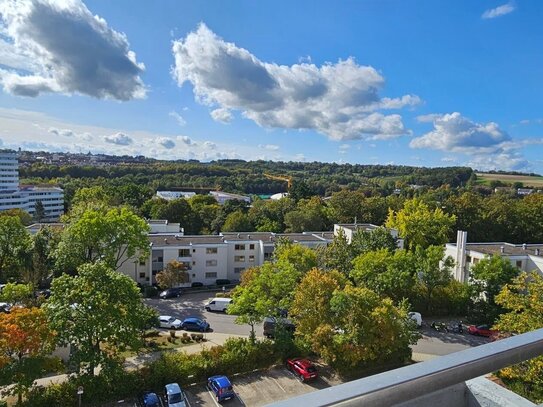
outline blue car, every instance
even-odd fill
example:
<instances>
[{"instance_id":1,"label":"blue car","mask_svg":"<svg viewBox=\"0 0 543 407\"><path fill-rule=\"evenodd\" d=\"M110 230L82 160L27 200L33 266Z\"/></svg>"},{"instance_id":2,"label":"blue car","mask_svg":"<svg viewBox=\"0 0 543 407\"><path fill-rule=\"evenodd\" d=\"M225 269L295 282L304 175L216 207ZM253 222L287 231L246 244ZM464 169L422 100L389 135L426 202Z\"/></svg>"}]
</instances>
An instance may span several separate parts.
<instances>
[{"instance_id":1,"label":"blue car","mask_svg":"<svg viewBox=\"0 0 543 407\"><path fill-rule=\"evenodd\" d=\"M210 325L204 320L197 318L193 317L189 317L189 318L184 319L181 325L181 329L189 331L195 331L204 332L209 330L210 329Z\"/></svg>"},{"instance_id":2,"label":"blue car","mask_svg":"<svg viewBox=\"0 0 543 407\"><path fill-rule=\"evenodd\" d=\"M208 378L208 388L214 393L217 398L218 403L228 399L234 398L235 396L232 385L228 378L226 376L216 375Z\"/></svg>"},{"instance_id":3,"label":"blue car","mask_svg":"<svg viewBox=\"0 0 543 407\"><path fill-rule=\"evenodd\" d=\"M184 393L180 387L177 383L170 383L165 386L165 399L167 407L186 407L186 398Z\"/></svg>"},{"instance_id":4,"label":"blue car","mask_svg":"<svg viewBox=\"0 0 543 407\"><path fill-rule=\"evenodd\" d=\"M161 403L159 398L155 393L151 392L146 392L142 397L141 401L141 405L144 407L163 407L162 403Z\"/></svg>"}]
</instances>

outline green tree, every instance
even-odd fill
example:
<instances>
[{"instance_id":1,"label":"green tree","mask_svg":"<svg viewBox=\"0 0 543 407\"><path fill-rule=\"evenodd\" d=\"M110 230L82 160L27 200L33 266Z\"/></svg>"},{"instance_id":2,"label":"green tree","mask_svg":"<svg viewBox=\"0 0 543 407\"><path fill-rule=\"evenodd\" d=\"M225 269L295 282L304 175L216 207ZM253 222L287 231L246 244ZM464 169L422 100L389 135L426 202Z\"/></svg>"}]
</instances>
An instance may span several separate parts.
<instances>
[{"instance_id":1,"label":"green tree","mask_svg":"<svg viewBox=\"0 0 543 407\"><path fill-rule=\"evenodd\" d=\"M298 201L297 210L286 213L284 220L288 232L319 231L325 229L327 221L323 205L321 199L318 197L314 197L310 199L305 199Z\"/></svg>"},{"instance_id":2,"label":"green tree","mask_svg":"<svg viewBox=\"0 0 543 407\"><path fill-rule=\"evenodd\" d=\"M27 212L19 208L12 208L14 209L3 210L5 211L0 211L0 217L15 217L19 218L23 226L27 226L31 224L33 220L31 215Z\"/></svg>"},{"instance_id":3,"label":"green tree","mask_svg":"<svg viewBox=\"0 0 543 407\"><path fill-rule=\"evenodd\" d=\"M397 239L392 236L389 230L383 227L378 228L370 231L359 229L353 235L351 243L351 248L354 257L367 252L383 249L393 251L397 249Z\"/></svg>"},{"instance_id":4,"label":"green tree","mask_svg":"<svg viewBox=\"0 0 543 407\"><path fill-rule=\"evenodd\" d=\"M30 305L33 299L33 286L30 284L25 284L9 283L5 285L0 294L0 300L4 302L26 306Z\"/></svg>"},{"instance_id":5,"label":"green tree","mask_svg":"<svg viewBox=\"0 0 543 407\"><path fill-rule=\"evenodd\" d=\"M145 221L126 208L117 208L105 210L87 209L79 218L71 220L63 232L61 240L56 251L57 265L58 269L73 270L83 263L92 263L99 260L104 261L110 268L117 269L125 262L137 254L141 258L147 258L149 251L149 243L147 234L150 228Z\"/></svg>"},{"instance_id":6,"label":"green tree","mask_svg":"<svg viewBox=\"0 0 543 407\"><path fill-rule=\"evenodd\" d=\"M317 255L315 251L305 246L287 241L286 243L281 244L277 244L274 252L274 258L278 265L286 263L291 264L297 272L305 273L314 268L317 267Z\"/></svg>"},{"instance_id":7,"label":"green tree","mask_svg":"<svg viewBox=\"0 0 543 407\"><path fill-rule=\"evenodd\" d=\"M40 222L46 217L46 213L45 208L41 200L37 200L35 204L34 211L34 217L33 217L36 222Z\"/></svg>"},{"instance_id":8,"label":"green tree","mask_svg":"<svg viewBox=\"0 0 543 407\"><path fill-rule=\"evenodd\" d=\"M167 264L165 269L156 274L156 279L158 286L164 289L175 287L179 286L180 284L189 282L189 275L187 271L187 267L183 263L173 260Z\"/></svg>"},{"instance_id":9,"label":"green tree","mask_svg":"<svg viewBox=\"0 0 543 407\"><path fill-rule=\"evenodd\" d=\"M95 366L109 362L118 352L128 348L137 349L142 345L141 332L156 320L156 312L143 304L139 289L132 279L115 271L102 262L93 264L85 264L80 267L76 276L63 275L54 279L52 285L52 295L44 306L51 328L57 332L59 342L64 345L72 344L74 350L71 357L78 367L85 364L88 374L93 375Z\"/></svg>"},{"instance_id":10,"label":"green tree","mask_svg":"<svg viewBox=\"0 0 543 407\"><path fill-rule=\"evenodd\" d=\"M228 232L245 232L252 231L253 229L250 221L248 215L239 210L228 215L222 228L223 231Z\"/></svg>"},{"instance_id":11,"label":"green tree","mask_svg":"<svg viewBox=\"0 0 543 407\"><path fill-rule=\"evenodd\" d=\"M446 286L452 279L452 269L454 262L451 256L444 258L444 248L440 246L431 246L425 249L418 247L415 253L417 259L418 277L421 288L425 298L425 307L427 312L430 308L430 305L432 301L433 295L437 288Z\"/></svg>"},{"instance_id":12,"label":"green tree","mask_svg":"<svg viewBox=\"0 0 543 407\"><path fill-rule=\"evenodd\" d=\"M495 298L502 290L504 286L512 281L520 273L519 269L512 265L509 259L496 255L481 260L470 268L470 282L474 304L474 309L473 311L475 319L487 322L492 322L503 312L503 308L495 303Z\"/></svg>"},{"instance_id":13,"label":"green tree","mask_svg":"<svg viewBox=\"0 0 543 407\"><path fill-rule=\"evenodd\" d=\"M405 202L404 208L396 212L390 209L386 224L387 227L397 229L400 236L406 240L407 247L413 250L418 246L425 248L431 245L442 245L448 241L449 235L456 220L455 216L444 213L442 209L438 208L432 211L421 199L413 199Z\"/></svg>"},{"instance_id":14,"label":"green tree","mask_svg":"<svg viewBox=\"0 0 543 407\"><path fill-rule=\"evenodd\" d=\"M361 222L363 217L363 212L362 205L366 195L359 191L350 191L345 189L333 194L328 202L330 210L330 216L334 223L352 223L356 220Z\"/></svg>"},{"instance_id":15,"label":"green tree","mask_svg":"<svg viewBox=\"0 0 543 407\"><path fill-rule=\"evenodd\" d=\"M0 281L5 281L9 277L17 277L21 269L30 247L30 236L18 217L10 216L0 216Z\"/></svg>"},{"instance_id":16,"label":"green tree","mask_svg":"<svg viewBox=\"0 0 543 407\"><path fill-rule=\"evenodd\" d=\"M39 229L37 233L32 236L31 250L31 257L29 257L30 264L21 271L22 281L32 284L34 287L38 286L54 273L55 259L54 254L60 240L60 231L47 226Z\"/></svg>"},{"instance_id":17,"label":"green tree","mask_svg":"<svg viewBox=\"0 0 543 407\"><path fill-rule=\"evenodd\" d=\"M332 242L327 246L322 246L317 249L317 252L319 267L328 270L338 270L346 276L348 276L352 268L352 256L351 249L347 240L345 233L341 230L334 238Z\"/></svg>"},{"instance_id":18,"label":"green tree","mask_svg":"<svg viewBox=\"0 0 543 407\"><path fill-rule=\"evenodd\" d=\"M510 283L505 285L502 290L495 298L497 304L507 311L499 316L495 328L505 332L523 333L543 328L543 277L536 272L528 273L522 273ZM520 389L525 396L537 403L543 402L543 355L503 369L499 372L500 377L508 382L517 383L521 385L514 388Z\"/></svg>"}]
</instances>

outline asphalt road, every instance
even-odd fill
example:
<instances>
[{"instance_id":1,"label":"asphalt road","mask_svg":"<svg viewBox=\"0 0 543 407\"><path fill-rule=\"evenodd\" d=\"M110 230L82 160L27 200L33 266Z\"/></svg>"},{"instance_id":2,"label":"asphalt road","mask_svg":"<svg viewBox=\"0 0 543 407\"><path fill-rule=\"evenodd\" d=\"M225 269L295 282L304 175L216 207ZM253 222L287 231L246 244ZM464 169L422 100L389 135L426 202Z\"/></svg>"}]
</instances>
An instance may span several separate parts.
<instances>
[{"instance_id":1,"label":"asphalt road","mask_svg":"<svg viewBox=\"0 0 543 407\"><path fill-rule=\"evenodd\" d=\"M183 319L190 316L206 319L210 325L213 332L236 335L249 335L251 328L247 325L239 325L234 322L235 316L230 315L220 312L209 312L204 310L204 305L209 299L214 297L214 293L190 293L177 298L163 300L159 299L145 299L146 303L156 309L160 315L170 315L180 319ZM455 352L483 344L488 342L487 338L478 337L470 335L465 332L462 334L454 333L438 332L428 326L424 326L420 329L423 337L412 347L414 352L430 355L443 355ZM261 324L255 327L257 336L262 336L263 329ZM428 325L431 321L425 321Z\"/></svg>"}]
</instances>

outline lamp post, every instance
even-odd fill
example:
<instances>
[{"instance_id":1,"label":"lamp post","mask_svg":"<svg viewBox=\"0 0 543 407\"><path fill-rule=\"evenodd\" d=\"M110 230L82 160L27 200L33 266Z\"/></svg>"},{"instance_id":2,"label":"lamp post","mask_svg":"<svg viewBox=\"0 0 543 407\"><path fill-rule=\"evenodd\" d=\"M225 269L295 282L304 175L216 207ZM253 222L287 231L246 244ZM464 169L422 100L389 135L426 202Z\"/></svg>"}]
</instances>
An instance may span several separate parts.
<instances>
[{"instance_id":1,"label":"lamp post","mask_svg":"<svg viewBox=\"0 0 543 407\"><path fill-rule=\"evenodd\" d=\"M82 395L84 392L83 386L79 386L77 390L78 400L78 406L81 407L82 399Z\"/></svg>"}]
</instances>

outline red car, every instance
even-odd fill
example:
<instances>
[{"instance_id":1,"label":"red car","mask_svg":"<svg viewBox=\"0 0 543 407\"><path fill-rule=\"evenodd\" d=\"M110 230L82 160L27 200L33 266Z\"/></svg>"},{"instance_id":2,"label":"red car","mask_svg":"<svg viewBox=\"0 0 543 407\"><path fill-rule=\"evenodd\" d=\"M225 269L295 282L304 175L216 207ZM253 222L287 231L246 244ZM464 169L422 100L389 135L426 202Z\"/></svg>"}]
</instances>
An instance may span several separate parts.
<instances>
[{"instance_id":1,"label":"red car","mask_svg":"<svg viewBox=\"0 0 543 407\"><path fill-rule=\"evenodd\" d=\"M492 330L489 325L480 325L476 326L471 324L468 328L468 333L474 335L487 337L491 337L491 336L496 334L499 332L496 330Z\"/></svg>"},{"instance_id":2,"label":"red car","mask_svg":"<svg viewBox=\"0 0 543 407\"><path fill-rule=\"evenodd\" d=\"M287 359L287 368L300 378L301 382L308 380L315 379L319 376L316 368L309 360L300 358L295 358L293 359Z\"/></svg>"}]
</instances>

